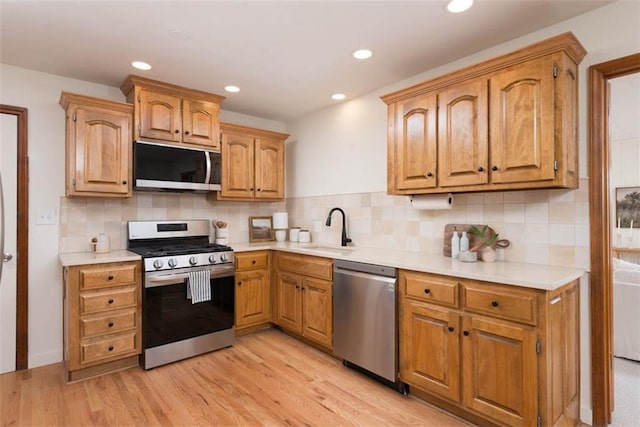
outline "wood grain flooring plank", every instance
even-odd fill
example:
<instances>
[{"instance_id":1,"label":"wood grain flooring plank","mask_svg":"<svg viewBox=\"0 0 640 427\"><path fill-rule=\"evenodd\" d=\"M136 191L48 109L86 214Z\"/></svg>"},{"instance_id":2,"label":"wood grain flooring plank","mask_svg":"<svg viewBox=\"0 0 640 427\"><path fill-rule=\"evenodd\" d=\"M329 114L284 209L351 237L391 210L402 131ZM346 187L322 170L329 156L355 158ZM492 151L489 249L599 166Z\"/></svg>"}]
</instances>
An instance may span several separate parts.
<instances>
[{"instance_id":1,"label":"wood grain flooring plank","mask_svg":"<svg viewBox=\"0 0 640 427\"><path fill-rule=\"evenodd\" d=\"M340 361L277 330L271 329L240 337L232 347L145 371L138 367L69 384L65 383L62 364L56 364L24 371L0 375L0 426L269 426L367 426L435 426L454 427L471 425L410 396L404 396L343 365Z\"/></svg>"}]
</instances>

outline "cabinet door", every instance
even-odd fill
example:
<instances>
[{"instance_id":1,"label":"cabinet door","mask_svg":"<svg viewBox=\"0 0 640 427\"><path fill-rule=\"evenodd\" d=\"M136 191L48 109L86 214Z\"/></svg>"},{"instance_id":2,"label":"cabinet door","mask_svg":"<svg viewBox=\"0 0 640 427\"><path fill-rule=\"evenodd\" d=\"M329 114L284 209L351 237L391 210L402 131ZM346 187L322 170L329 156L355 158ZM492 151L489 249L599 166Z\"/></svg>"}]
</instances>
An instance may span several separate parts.
<instances>
[{"instance_id":1,"label":"cabinet door","mask_svg":"<svg viewBox=\"0 0 640 427\"><path fill-rule=\"evenodd\" d=\"M395 165L395 183L396 189L403 190L433 188L437 186L437 136L436 121L437 99L435 94L427 94L406 101L398 102L396 106L396 129L394 153Z\"/></svg>"},{"instance_id":2,"label":"cabinet door","mask_svg":"<svg viewBox=\"0 0 640 427\"><path fill-rule=\"evenodd\" d=\"M183 99L182 104L182 128L183 132L182 139L183 143L202 145L215 149L220 149L219 134L219 106L214 103L203 101L198 101Z\"/></svg>"},{"instance_id":3,"label":"cabinet door","mask_svg":"<svg viewBox=\"0 0 640 427\"><path fill-rule=\"evenodd\" d=\"M464 317L463 322L462 348L463 354L463 404L472 409L510 426L535 426L538 410L536 335L534 329L527 327L479 317Z\"/></svg>"},{"instance_id":4,"label":"cabinet door","mask_svg":"<svg viewBox=\"0 0 640 427\"><path fill-rule=\"evenodd\" d=\"M491 182L496 183L508 183L550 180L554 179L554 116L554 75L552 58L548 56L540 59L529 61L494 75L490 80L491 102L490 112L491 120Z\"/></svg>"},{"instance_id":5,"label":"cabinet door","mask_svg":"<svg viewBox=\"0 0 640 427\"><path fill-rule=\"evenodd\" d=\"M480 79L457 85L439 94L438 127L438 160L439 172L438 177L440 186L476 185L488 183L488 128L489 124L488 109L488 83L486 79Z\"/></svg>"},{"instance_id":6,"label":"cabinet door","mask_svg":"<svg viewBox=\"0 0 640 427\"><path fill-rule=\"evenodd\" d=\"M235 299L235 326L238 328L266 322L270 319L270 306L269 277L268 269L259 269L255 270L235 273L236 290Z\"/></svg>"},{"instance_id":7,"label":"cabinet door","mask_svg":"<svg viewBox=\"0 0 640 427\"><path fill-rule=\"evenodd\" d=\"M221 150L222 156L221 194L223 197L246 198L254 198L254 140L252 137L239 134L229 133L223 133Z\"/></svg>"},{"instance_id":8,"label":"cabinet door","mask_svg":"<svg viewBox=\"0 0 640 427\"><path fill-rule=\"evenodd\" d=\"M400 323L401 344L400 351L400 376L403 381L420 388L437 394L443 397L456 402L460 401L460 378L459 317L456 313L415 302L404 302L402 309Z\"/></svg>"},{"instance_id":9,"label":"cabinet door","mask_svg":"<svg viewBox=\"0 0 640 427\"><path fill-rule=\"evenodd\" d=\"M276 322L279 326L297 333L302 333L302 308L301 285L302 277L297 275L283 272L278 272L277 277L277 315Z\"/></svg>"},{"instance_id":10,"label":"cabinet door","mask_svg":"<svg viewBox=\"0 0 640 427\"><path fill-rule=\"evenodd\" d=\"M181 116L181 99L177 97L153 92L146 90L140 90L139 101L140 126L139 133L142 138L149 138L175 142L180 142L182 138Z\"/></svg>"},{"instance_id":11,"label":"cabinet door","mask_svg":"<svg viewBox=\"0 0 640 427\"><path fill-rule=\"evenodd\" d=\"M304 278L302 290L303 306L303 336L318 342L326 346L331 348L333 344L333 338L332 325L333 321L332 312L332 283L327 281L310 278Z\"/></svg>"},{"instance_id":12,"label":"cabinet door","mask_svg":"<svg viewBox=\"0 0 640 427\"><path fill-rule=\"evenodd\" d=\"M131 169L130 165L131 135L131 114L120 112L111 112L100 109L93 109L89 107L77 107L74 123L70 124L75 130L75 143L71 137L68 144L75 144L75 185L68 189L70 195L81 195L88 192L125 196L130 196ZM68 120L74 120L73 116Z\"/></svg>"},{"instance_id":13,"label":"cabinet door","mask_svg":"<svg viewBox=\"0 0 640 427\"><path fill-rule=\"evenodd\" d=\"M284 143L280 141L265 139L255 139L255 197L258 199L264 198L269 199L280 199L284 198Z\"/></svg>"}]
</instances>

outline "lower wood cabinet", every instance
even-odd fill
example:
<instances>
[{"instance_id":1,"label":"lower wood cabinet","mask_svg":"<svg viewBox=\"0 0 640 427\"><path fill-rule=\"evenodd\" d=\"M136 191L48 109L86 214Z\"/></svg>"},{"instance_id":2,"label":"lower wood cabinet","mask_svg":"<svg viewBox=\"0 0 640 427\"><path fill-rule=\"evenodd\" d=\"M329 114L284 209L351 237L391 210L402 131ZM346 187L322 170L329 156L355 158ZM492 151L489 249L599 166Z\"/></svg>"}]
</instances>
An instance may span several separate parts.
<instances>
[{"instance_id":1,"label":"lower wood cabinet","mask_svg":"<svg viewBox=\"0 0 640 427\"><path fill-rule=\"evenodd\" d=\"M63 272L64 280L64 357L67 380L73 381L132 366L137 366L142 347L141 330L141 267L139 261L130 261L65 267Z\"/></svg>"},{"instance_id":2,"label":"lower wood cabinet","mask_svg":"<svg viewBox=\"0 0 640 427\"><path fill-rule=\"evenodd\" d=\"M235 329L239 330L264 324L268 324L271 316L270 267L270 250L239 253L235 253Z\"/></svg>"},{"instance_id":3,"label":"lower wood cabinet","mask_svg":"<svg viewBox=\"0 0 640 427\"><path fill-rule=\"evenodd\" d=\"M579 377L578 282L574 281L555 291L545 291L401 270L399 275L400 309L400 378L411 386L411 390L427 400L435 398L434 403L446 402L450 410L501 425L516 426L534 426L575 425L579 420Z\"/></svg>"},{"instance_id":4,"label":"lower wood cabinet","mask_svg":"<svg viewBox=\"0 0 640 427\"><path fill-rule=\"evenodd\" d=\"M333 263L331 259L281 252L276 252L276 301L277 311L275 319L276 324L289 331L298 334L327 348L331 349L333 345L332 315Z\"/></svg>"}]
</instances>

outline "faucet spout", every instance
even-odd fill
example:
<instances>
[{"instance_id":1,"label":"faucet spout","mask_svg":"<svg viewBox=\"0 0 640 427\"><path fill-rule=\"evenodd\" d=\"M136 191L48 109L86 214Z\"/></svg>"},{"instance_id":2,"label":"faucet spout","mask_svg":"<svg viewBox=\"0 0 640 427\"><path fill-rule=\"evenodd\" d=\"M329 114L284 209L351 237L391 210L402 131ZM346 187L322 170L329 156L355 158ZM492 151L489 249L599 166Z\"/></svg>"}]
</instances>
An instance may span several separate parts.
<instances>
[{"instance_id":1,"label":"faucet spout","mask_svg":"<svg viewBox=\"0 0 640 427\"><path fill-rule=\"evenodd\" d=\"M346 247L348 242L349 243L353 241L351 239L347 237L346 230L346 214L341 208L335 207L330 210L330 211L327 217L326 223L326 227L331 225L331 220L332 214L335 210L336 211L340 212L342 215L342 226L341 245Z\"/></svg>"}]
</instances>

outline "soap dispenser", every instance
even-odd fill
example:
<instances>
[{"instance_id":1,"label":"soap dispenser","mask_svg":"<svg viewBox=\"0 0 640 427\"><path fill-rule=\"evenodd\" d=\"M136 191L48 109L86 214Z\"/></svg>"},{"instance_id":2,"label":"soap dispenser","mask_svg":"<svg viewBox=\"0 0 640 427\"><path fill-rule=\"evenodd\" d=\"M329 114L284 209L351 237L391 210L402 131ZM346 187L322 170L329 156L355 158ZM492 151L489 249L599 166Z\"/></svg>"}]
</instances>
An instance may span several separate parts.
<instances>
[{"instance_id":1,"label":"soap dispenser","mask_svg":"<svg viewBox=\"0 0 640 427\"><path fill-rule=\"evenodd\" d=\"M460 252L469 251L469 239L466 231L462 231L462 235L460 239Z\"/></svg>"},{"instance_id":2,"label":"soap dispenser","mask_svg":"<svg viewBox=\"0 0 640 427\"><path fill-rule=\"evenodd\" d=\"M452 259L457 259L459 258L460 246L460 239L457 230L454 228L453 234L451 240L451 255Z\"/></svg>"}]
</instances>

